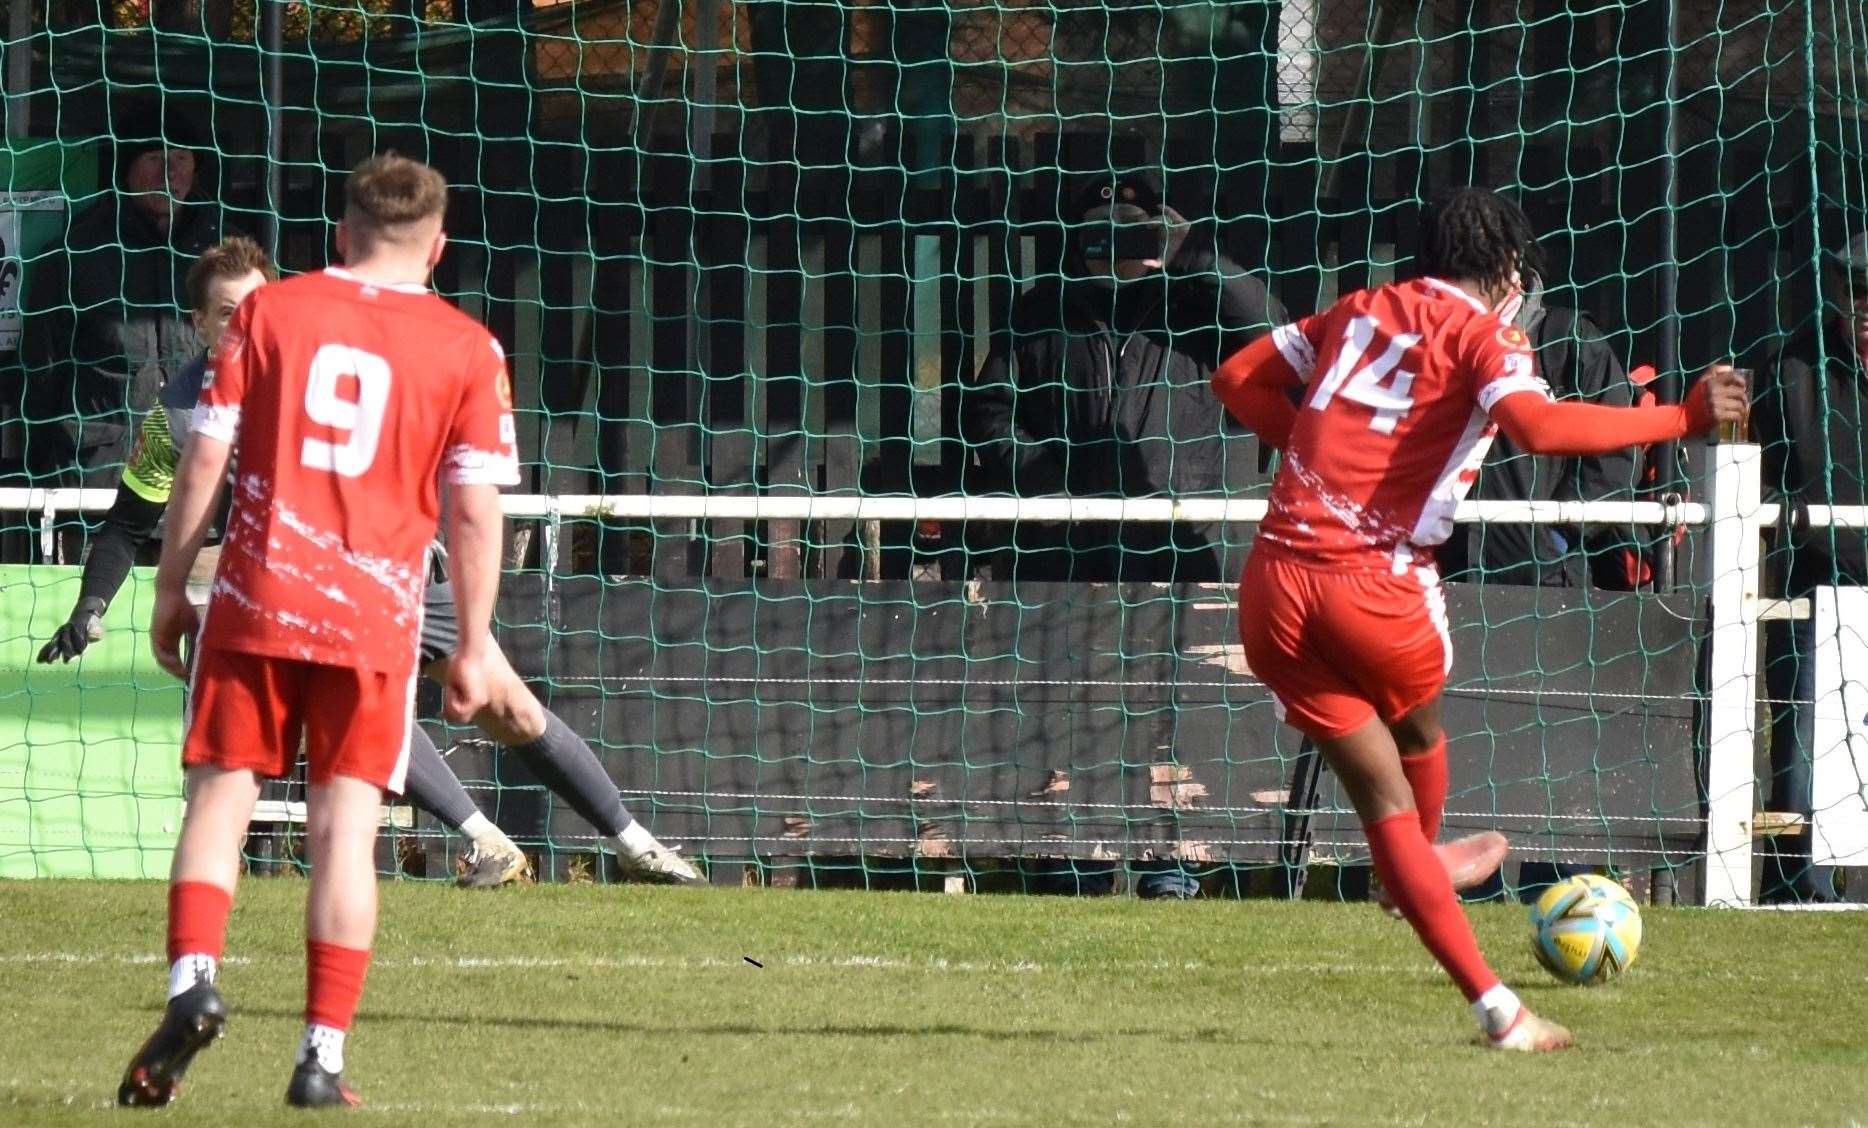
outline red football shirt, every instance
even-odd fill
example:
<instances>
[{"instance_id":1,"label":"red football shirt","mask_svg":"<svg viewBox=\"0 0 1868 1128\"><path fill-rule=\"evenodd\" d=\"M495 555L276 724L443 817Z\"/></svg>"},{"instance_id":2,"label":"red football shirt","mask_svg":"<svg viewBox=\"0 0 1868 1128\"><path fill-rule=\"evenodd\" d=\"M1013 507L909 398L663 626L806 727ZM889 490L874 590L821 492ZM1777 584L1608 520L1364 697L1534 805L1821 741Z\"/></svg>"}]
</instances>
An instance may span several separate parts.
<instances>
[{"instance_id":1,"label":"red football shirt","mask_svg":"<svg viewBox=\"0 0 1868 1128\"><path fill-rule=\"evenodd\" d=\"M1548 387L1534 374L1528 340L1463 291L1442 280L1426 278L1353 293L1323 312L1273 331L1279 355L1304 382L1297 418L1271 491L1261 538L1300 556L1356 566L1396 567L1432 557L1422 550L1448 538L1455 510L1476 478L1496 430L1486 412L1503 397L1519 391L1548 397Z\"/></svg>"},{"instance_id":2,"label":"red football shirt","mask_svg":"<svg viewBox=\"0 0 1868 1128\"><path fill-rule=\"evenodd\" d=\"M373 286L337 268L257 289L236 312L208 371L194 422L195 432L237 445L233 506L200 642L201 646L395 673L410 671L416 658L427 554L439 519L439 483L511 485L518 479L510 390L503 352L487 330L421 286Z\"/></svg>"}]
</instances>

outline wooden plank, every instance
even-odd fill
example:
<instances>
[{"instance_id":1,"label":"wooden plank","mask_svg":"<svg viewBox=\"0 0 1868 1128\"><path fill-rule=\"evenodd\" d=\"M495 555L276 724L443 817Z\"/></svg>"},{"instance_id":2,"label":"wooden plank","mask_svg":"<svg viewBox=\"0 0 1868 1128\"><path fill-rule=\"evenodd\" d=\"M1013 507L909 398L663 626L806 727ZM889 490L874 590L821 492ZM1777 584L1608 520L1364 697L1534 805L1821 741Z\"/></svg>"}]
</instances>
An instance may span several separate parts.
<instances>
[{"instance_id":1,"label":"wooden plank","mask_svg":"<svg viewBox=\"0 0 1868 1128\"><path fill-rule=\"evenodd\" d=\"M862 491L861 443L858 420L856 280L854 276L856 232L842 224L827 226L824 235L822 299L820 308L822 347L822 460L818 488L827 494L848 494ZM824 522L818 536L823 560L815 571L819 576L853 578L860 572L861 544L854 521Z\"/></svg>"},{"instance_id":2,"label":"wooden plank","mask_svg":"<svg viewBox=\"0 0 1868 1128\"><path fill-rule=\"evenodd\" d=\"M308 821L308 809L305 801L262 799L255 802L249 823L255 825L302 824ZM379 826L398 829L412 829L415 823L414 808L398 804L383 806L379 815Z\"/></svg>"},{"instance_id":3,"label":"wooden plank","mask_svg":"<svg viewBox=\"0 0 1868 1128\"><path fill-rule=\"evenodd\" d=\"M630 358L636 333L630 311L635 295L640 294L626 250L598 256L593 272L590 363L594 371L597 405L597 471L604 493L625 493L630 481L631 436L628 423L634 399ZM595 566L605 574L622 574L628 570L629 540L627 529L616 522L599 522Z\"/></svg>"},{"instance_id":4,"label":"wooden plank","mask_svg":"<svg viewBox=\"0 0 1868 1128\"><path fill-rule=\"evenodd\" d=\"M1809 832L1809 817L1798 813L1761 811L1754 815L1752 830L1754 838L1760 838L1784 836L1800 836Z\"/></svg>"},{"instance_id":5,"label":"wooden plank","mask_svg":"<svg viewBox=\"0 0 1868 1128\"><path fill-rule=\"evenodd\" d=\"M766 488L777 493L809 489L804 457L804 381L800 351L802 290L800 274L801 230L793 212L785 211L765 226L767 263L766 288L766 368L761 382L764 395L764 463ZM780 520L765 523L765 575L776 578L793 579L802 576L801 524L794 520ZM773 193L778 199L796 198L796 167L786 165L772 170Z\"/></svg>"},{"instance_id":6,"label":"wooden plank","mask_svg":"<svg viewBox=\"0 0 1868 1128\"><path fill-rule=\"evenodd\" d=\"M882 388L884 381L884 310L883 245L891 236L880 232L860 231L855 234L856 273L856 309L855 366L857 386L856 427L862 442L862 458L865 467L882 456Z\"/></svg>"},{"instance_id":7,"label":"wooden plank","mask_svg":"<svg viewBox=\"0 0 1868 1128\"><path fill-rule=\"evenodd\" d=\"M879 322L876 333L881 361L878 385L875 454L869 465L874 467L876 486L872 492L907 492L911 481L911 416L913 401L909 292L905 254L907 235L899 230L879 234ZM884 576L905 576L908 565L907 553L899 547L907 543L908 529L885 523L880 531L880 570Z\"/></svg>"},{"instance_id":8,"label":"wooden plank","mask_svg":"<svg viewBox=\"0 0 1868 1128\"><path fill-rule=\"evenodd\" d=\"M751 493L756 489L753 434L748 422L747 340L759 336L747 314L748 269L746 261L747 226L736 217L709 215L702 238L705 331L701 338L702 410L706 431L706 476L711 493ZM705 574L733 579L746 577L750 529L747 522L715 522L703 532L709 555Z\"/></svg>"},{"instance_id":9,"label":"wooden plank","mask_svg":"<svg viewBox=\"0 0 1868 1128\"><path fill-rule=\"evenodd\" d=\"M651 333L649 364L650 492L665 494L693 494L701 491L698 393L694 381L693 337L696 276L691 262L694 212L688 205L678 204L651 212L645 265L650 279ZM664 581L699 575L704 553L692 521L652 521L653 575ZM665 187L674 198L675 184Z\"/></svg>"},{"instance_id":10,"label":"wooden plank","mask_svg":"<svg viewBox=\"0 0 1868 1128\"><path fill-rule=\"evenodd\" d=\"M811 222L799 226L799 384L801 404L798 473L813 491L822 491L825 424L825 291L824 280L828 224ZM798 525L799 576L821 576L825 554L822 550L823 524L818 522L805 522Z\"/></svg>"},{"instance_id":11,"label":"wooden plank","mask_svg":"<svg viewBox=\"0 0 1868 1128\"><path fill-rule=\"evenodd\" d=\"M539 489L549 493L571 492L600 485L585 468L592 462L584 447L594 453L594 429L586 420L594 413L592 367L582 351L587 338L592 267L588 254L548 252L542 259L538 279L540 309L538 319L537 453L543 464Z\"/></svg>"}]
</instances>

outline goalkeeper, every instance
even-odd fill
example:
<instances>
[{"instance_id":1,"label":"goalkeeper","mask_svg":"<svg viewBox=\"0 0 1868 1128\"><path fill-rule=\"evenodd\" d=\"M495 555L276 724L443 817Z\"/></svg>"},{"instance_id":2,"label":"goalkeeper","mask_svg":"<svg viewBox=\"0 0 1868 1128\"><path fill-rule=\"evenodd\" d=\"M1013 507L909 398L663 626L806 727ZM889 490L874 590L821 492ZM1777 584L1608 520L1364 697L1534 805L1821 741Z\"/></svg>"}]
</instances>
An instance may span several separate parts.
<instances>
[{"instance_id":1,"label":"goalkeeper","mask_svg":"<svg viewBox=\"0 0 1868 1128\"><path fill-rule=\"evenodd\" d=\"M143 421L111 507L85 561L78 599L68 620L38 653L39 662L70 661L103 635L101 620L127 576L138 548L153 536L165 510L208 357L241 300L278 274L271 260L254 241L236 236L207 249L191 268L186 281L193 322L205 350L160 391L157 405ZM617 789L586 742L537 701L495 647L489 705L473 718L483 732L519 756L540 780L597 829L628 870L642 878L693 884L702 878L694 865L660 842L622 807ZM420 725L412 725L406 797L470 841L463 887L489 888L522 878L528 866L524 853L474 803ZM444 578L431 578L424 597L420 660L428 677L441 682L458 641L452 590ZM208 582L216 550L202 553L210 571L190 579Z\"/></svg>"}]
</instances>

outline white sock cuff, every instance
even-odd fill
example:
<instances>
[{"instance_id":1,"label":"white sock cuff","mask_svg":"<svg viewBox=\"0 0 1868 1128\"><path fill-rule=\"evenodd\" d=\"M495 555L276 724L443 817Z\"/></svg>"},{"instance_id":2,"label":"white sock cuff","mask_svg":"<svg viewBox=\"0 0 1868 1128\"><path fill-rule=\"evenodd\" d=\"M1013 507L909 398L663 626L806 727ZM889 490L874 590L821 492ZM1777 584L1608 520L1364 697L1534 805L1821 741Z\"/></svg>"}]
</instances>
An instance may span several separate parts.
<instances>
[{"instance_id":1,"label":"white sock cuff","mask_svg":"<svg viewBox=\"0 0 1868 1128\"><path fill-rule=\"evenodd\" d=\"M307 1028L297 1058L300 1063L315 1057L323 1068L332 1073L341 1073L343 1069L343 1050L346 1032L335 1028L319 1024L309 1024Z\"/></svg>"},{"instance_id":2,"label":"white sock cuff","mask_svg":"<svg viewBox=\"0 0 1868 1128\"><path fill-rule=\"evenodd\" d=\"M1521 1000L1507 987L1501 983L1489 989L1470 1005L1480 1024L1488 1033L1495 1035L1502 1034L1517 1017L1522 1007Z\"/></svg>"},{"instance_id":3,"label":"white sock cuff","mask_svg":"<svg viewBox=\"0 0 1868 1128\"><path fill-rule=\"evenodd\" d=\"M171 965L167 998L171 999L191 989L201 980L213 981L217 977L218 961L215 957L202 953L180 955Z\"/></svg>"},{"instance_id":4,"label":"white sock cuff","mask_svg":"<svg viewBox=\"0 0 1868 1128\"><path fill-rule=\"evenodd\" d=\"M472 841L491 831L497 831L497 827L484 813L476 810L473 815L462 822L460 829L461 833Z\"/></svg>"}]
</instances>

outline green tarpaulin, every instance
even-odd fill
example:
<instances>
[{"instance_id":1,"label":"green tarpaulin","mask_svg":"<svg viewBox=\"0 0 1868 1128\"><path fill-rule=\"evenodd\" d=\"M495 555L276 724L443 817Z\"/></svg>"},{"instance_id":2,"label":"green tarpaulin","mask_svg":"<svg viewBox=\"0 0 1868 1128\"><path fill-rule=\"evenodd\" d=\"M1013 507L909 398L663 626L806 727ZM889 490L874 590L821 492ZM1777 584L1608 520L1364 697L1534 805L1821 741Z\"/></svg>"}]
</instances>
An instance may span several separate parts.
<instances>
[{"instance_id":1,"label":"green tarpaulin","mask_svg":"<svg viewBox=\"0 0 1868 1128\"><path fill-rule=\"evenodd\" d=\"M0 566L0 877L165 877L182 812L180 758L182 685L154 664L145 630L153 603L153 569L137 569L111 607L108 634L71 665L39 665L33 660L40 645L64 620L79 588L78 567Z\"/></svg>"}]
</instances>

